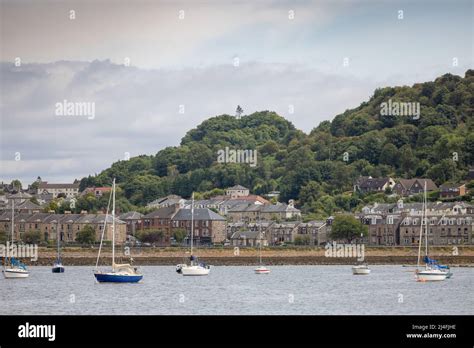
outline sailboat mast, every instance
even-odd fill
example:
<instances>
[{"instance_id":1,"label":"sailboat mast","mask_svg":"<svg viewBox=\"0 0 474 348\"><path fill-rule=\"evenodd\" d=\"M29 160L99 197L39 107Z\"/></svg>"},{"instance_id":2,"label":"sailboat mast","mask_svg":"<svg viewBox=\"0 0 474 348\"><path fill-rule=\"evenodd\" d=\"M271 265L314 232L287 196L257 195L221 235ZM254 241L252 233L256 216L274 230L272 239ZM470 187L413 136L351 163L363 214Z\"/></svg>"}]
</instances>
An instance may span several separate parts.
<instances>
[{"instance_id":1,"label":"sailboat mast","mask_svg":"<svg viewBox=\"0 0 474 348\"><path fill-rule=\"evenodd\" d=\"M425 203L423 199L422 208L422 212L420 224L420 231L419 242L418 255L417 264L417 268L419 268L420 264L421 251L423 236L423 219L425 208Z\"/></svg>"},{"instance_id":2,"label":"sailboat mast","mask_svg":"<svg viewBox=\"0 0 474 348\"><path fill-rule=\"evenodd\" d=\"M113 185L112 192L113 190L112 213L112 267L114 270L115 264L115 177L113 180Z\"/></svg>"},{"instance_id":3,"label":"sailboat mast","mask_svg":"<svg viewBox=\"0 0 474 348\"><path fill-rule=\"evenodd\" d=\"M261 228L261 224L260 222L258 226L259 232L259 261L261 266L262 262L262 256L261 252L262 248L262 241Z\"/></svg>"},{"instance_id":4,"label":"sailboat mast","mask_svg":"<svg viewBox=\"0 0 474 348\"><path fill-rule=\"evenodd\" d=\"M59 228L59 217L57 220L56 234L57 232L57 256L59 262L60 253L59 252L60 241Z\"/></svg>"},{"instance_id":5,"label":"sailboat mast","mask_svg":"<svg viewBox=\"0 0 474 348\"><path fill-rule=\"evenodd\" d=\"M15 199L11 198L12 202L12 211L11 228L11 235L12 233L11 237L12 245L13 247L14 239L14 200Z\"/></svg>"},{"instance_id":6,"label":"sailboat mast","mask_svg":"<svg viewBox=\"0 0 474 348\"><path fill-rule=\"evenodd\" d=\"M192 194L191 217L191 239L190 243L191 251L191 257L193 254L193 238L194 220L194 191Z\"/></svg>"},{"instance_id":7,"label":"sailboat mast","mask_svg":"<svg viewBox=\"0 0 474 348\"><path fill-rule=\"evenodd\" d=\"M424 210L425 216L425 256L428 256L428 230L427 211L427 192L426 181L425 179L424 186L424 192L425 208L425 212Z\"/></svg>"}]
</instances>

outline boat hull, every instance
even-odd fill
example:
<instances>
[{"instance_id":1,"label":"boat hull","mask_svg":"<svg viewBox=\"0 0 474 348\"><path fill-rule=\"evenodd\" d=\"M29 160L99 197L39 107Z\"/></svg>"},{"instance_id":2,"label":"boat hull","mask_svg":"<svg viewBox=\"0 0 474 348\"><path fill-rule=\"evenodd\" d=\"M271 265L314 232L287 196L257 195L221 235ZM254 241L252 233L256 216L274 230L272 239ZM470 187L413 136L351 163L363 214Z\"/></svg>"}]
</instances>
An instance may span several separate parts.
<instances>
[{"instance_id":1,"label":"boat hull","mask_svg":"<svg viewBox=\"0 0 474 348\"><path fill-rule=\"evenodd\" d=\"M210 270L211 269L200 266L184 266L186 267L182 267L180 273L181 274L184 276L205 276L209 274Z\"/></svg>"},{"instance_id":2,"label":"boat hull","mask_svg":"<svg viewBox=\"0 0 474 348\"><path fill-rule=\"evenodd\" d=\"M5 269L1 272L3 272L5 278L8 279L27 278L29 277L29 272L25 270L19 269Z\"/></svg>"},{"instance_id":3,"label":"boat hull","mask_svg":"<svg viewBox=\"0 0 474 348\"><path fill-rule=\"evenodd\" d=\"M353 267L352 270L353 275L369 275L371 271L369 268L363 268Z\"/></svg>"},{"instance_id":4,"label":"boat hull","mask_svg":"<svg viewBox=\"0 0 474 348\"><path fill-rule=\"evenodd\" d=\"M447 278L447 274L443 272L425 271L421 271L416 274L417 280L418 281L424 282L429 281L442 281L446 279Z\"/></svg>"},{"instance_id":5,"label":"boat hull","mask_svg":"<svg viewBox=\"0 0 474 348\"><path fill-rule=\"evenodd\" d=\"M135 275L121 274L113 273L94 273L94 275L97 281L101 283L136 283L143 279L143 274Z\"/></svg>"},{"instance_id":6,"label":"boat hull","mask_svg":"<svg viewBox=\"0 0 474 348\"><path fill-rule=\"evenodd\" d=\"M259 267L254 270L255 275L256 274L269 274L270 272L270 270L264 267Z\"/></svg>"},{"instance_id":7,"label":"boat hull","mask_svg":"<svg viewBox=\"0 0 474 348\"><path fill-rule=\"evenodd\" d=\"M61 265L54 265L52 269L52 273L64 273L65 269L65 267Z\"/></svg>"}]
</instances>

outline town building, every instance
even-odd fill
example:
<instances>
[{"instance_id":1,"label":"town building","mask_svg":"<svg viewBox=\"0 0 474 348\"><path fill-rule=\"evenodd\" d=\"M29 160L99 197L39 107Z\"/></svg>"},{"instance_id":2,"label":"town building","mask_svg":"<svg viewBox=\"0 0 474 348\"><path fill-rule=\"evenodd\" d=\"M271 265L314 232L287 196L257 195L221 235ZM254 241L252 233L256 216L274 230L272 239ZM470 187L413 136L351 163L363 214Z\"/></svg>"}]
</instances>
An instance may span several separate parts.
<instances>
[{"instance_id":1,"label":"town building","mask_svg":"<svg viewBox=\"0 0 474 348\"><path fill-rule=\"evenodd\" d=\"M245 246L251 247L260 246L268 246L268 241L265 232L257 231L245 230L247 231L240 231L234 232L230 238L231 244L232 246L247 247Z\"/></svg>"},{"instance_id":2,"label":"town building","mask_svg":"<svg viewBox=\"0 0 474 348\"><path fill-rule=\"evenodd\" d=\"M15 213L14 218L15 241L22 240L26 232L35 231L39 231L43 241L56 241L58 230L60 235L60 240L64 242L75 242L78 232L88 225L94 228L96 235L95 237L96 241L100 241L103 232L105 241L112 241L112 217L110 214L107 219L107 224L105 224L105 214L65 214L43 213ZM126 238L126 223L116 218L115 221L115 227L116 231L115 240L117 244L123 243ZM0 230L10 236L11 230L11 212L4 212L0 217Z\"/></svg>"},{"instance_id":3,"label":"town building","mask_svg":"<svg viewBox=\"0 0 474 348\"><path fill-rule=\"evenodd\" d=\"M126 224L126 231L127 235L135 236L137 230L138 230L144 215L138 212L132 211L130 212L124 213L119 216L119 219L125 222Z\"/></svg>"},{"instance_id":4,"label":"town building","mask_svg":"<svg viewBox=\"0 0 474 348\"><path fill-rule=\"evenodd\" d=\"M169 196L159 198L147 204L146 208L152 208L157 209L165 207L174 206L172 205L180 204L180 202L184 201L182 197L177 195L167 195Z\"/></svg>"},{"instance_id":5,"label":"town building","mask_svg":"<svg viewBox=\"0 0 474 348\"><path fill-rule=\"evenodd\" d=\"M465 184L444 184L440 186L440 194L441 198L454 198L464 196L466 193L466 188Z\"/></svg>"},{"instance_id":6,"label":"town building","mask_svg":"<svg viewBox=\"0 0 474 348\"><path fill-rule=\"evenodd\" d=\"M387 188L391 189L395 186L395 182L392 178L388 177L380 178L373 178L370 176L361 176L355 181L354 186L354 192L368 193L379 192L384 192Z\"/></svg>"},{"instance_id":7,"label":"town building","mask_svg":"<svg viewBox=\"0 0 474 348\"><path fill-rule=\"evenodd\" d=\"M473 215L445 215L441 216L437 215L427 215L428 244L433 245L455 245L474 244L473 227ZM419 244L420 233L422 218L421 216L406 216L400 224L400 245L405 246L415 246Z\"/></svg>"},{"instance_id":8,"label":"town building","mask_svg":"<svg viewBox=\"0 0 474 348\"><path fill-rule=\"evenodd\" d=\"M254 222L266 220L276 221L297 220L301 218L301 211L294 207L294 203L291 199L288 204L282 203L274 205L240 204L228 210L227 215L230 222L236 222L240 221L249 222Z\"/></svg>"},{"instance_id":9,"label":"town building","mask_svg":"<svg viewBox=\"0 0 474 348\"><path fill-rule=\"evenodd\" d=\"M96 198L100 198L101 197L106 193L111 192L112 188L110 187L87 187L89 188L85 188L81 193L81 196L88 195L86 194L92 193Z\"/></svg>"},{"instance_id":10,"label":"town building","mask_svg":"<svg viewBox=\"0 0 474 348\"><path fill-rule=\"evenodd\" d=\"M52 194L54 198L59 196L63 196L66 198L71 198L76 196L79 192L79 181L71 184L65 183L49 183L44 181L38 182L38 188L36 194L40 195L46 193Z\"/></svg>"},{"instance_id":11,"label":"town building","mask_svg":"<svg viewBox=\"0 0 474 348\"><path fill-rule=\"evenodd\" d=\"M179 209L177 213L172 218L172 229L185 229L187 233L187 236L185 240L187 244L190 244L191 227L191 220L193 219L194 222L193 237L193 242L197 245L223 243L226 238L226 222L225 218L209 209L198 208L194 210L194 216L192 217L192 209Z\"/></svg>"},{"instance_id":12,"label":"town building","mask_svg":"<svg viewBox=\"0 0 474 348\"><path fill-rule=\"evenodd\" d=\"M174 205L162 207L143 216L140 222L136 225L137 230L147 230L160 231L162 234L160 240L155 243L161 246L166 246L170 245L173 232L172 230L173 226L172 222L172 218L176 215L180 208L180 204L174 204Z\"/></svg>"},{"instance_id":13,"label":"town building","mask_svg":"<svg viewBox=\"0 0 474 348\"><path fill-rule=\"evenodd\" d=\"M235 186L229 188L228 187L226 191L226 195L232 197L230 198L244 197L249 195L250 191L249 189L243 186L239 185L235 185Z\"/></svg>"},{"instance_id":14,"label":"town building","mask_svg":"<svg viewBox=\"0 0 474 348\"><path fill-rule=\"evenodd\" d=\"M423 179L415 178L413 179L397 179L392 191L397 194L401 196L409 196L417 194L423 193L425 184L426 182L426 188L428 192L434 191L438 189L437 185L430 179Z\"/></svg>"}]
</instances>

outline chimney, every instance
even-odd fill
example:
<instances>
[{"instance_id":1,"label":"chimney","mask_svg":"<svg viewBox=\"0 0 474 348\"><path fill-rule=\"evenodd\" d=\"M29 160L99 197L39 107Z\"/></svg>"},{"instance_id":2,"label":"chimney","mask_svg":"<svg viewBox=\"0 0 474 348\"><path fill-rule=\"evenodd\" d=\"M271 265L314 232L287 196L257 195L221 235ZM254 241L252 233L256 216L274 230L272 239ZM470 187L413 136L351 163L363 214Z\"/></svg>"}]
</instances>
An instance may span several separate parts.
<instances>
[{"instance_id":1,"label":"chimney","mask_svg":"<svg viewBox=\"0 0 474 348\"><path fill-rule=\"evenodd\" d=\"M87 214L87 210L81 210L80 214L85 215L83 214Z\"/></svg>"},{"instance_id":2,"label":"chimney","mask_svg":"<svg viewBox=\"0 0 474 348\"><path fill-rule=\"evenodd\" d=\"M288 207L290 208L294 208L294 200L292 199L291 198L288 202Z\"/></svg>"},{"instance_id":3,"label":"chimney","mask_svg":"<svg viewBox=\"0 0 474 348\"><path fill-rule=\"evenodd\" d=\"M183 209L185 205L185 201L184 199L180 199L179 202L179 209Z\"/></svg>"},{"instance_id":4,"label":"chimney","mask_svg":"<svg viewBox=\"0 0 474 348\"><path fill-rule=\"evenodd\" d=\"M67 210L66 211L65 209L64 214L71 214L71 211Z\"/></svg>"}]
</instances>

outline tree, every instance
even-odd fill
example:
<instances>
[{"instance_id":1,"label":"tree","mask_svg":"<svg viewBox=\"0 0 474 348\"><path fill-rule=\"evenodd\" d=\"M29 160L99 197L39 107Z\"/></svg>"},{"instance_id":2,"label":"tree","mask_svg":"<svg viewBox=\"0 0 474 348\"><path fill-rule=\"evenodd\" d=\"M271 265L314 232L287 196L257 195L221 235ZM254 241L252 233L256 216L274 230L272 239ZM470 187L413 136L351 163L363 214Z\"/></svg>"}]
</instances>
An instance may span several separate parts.
<instances>
[{"instance_id":1,"label":"tree","mask_svg":"<svg viewBox=\"0 0 474 348\"><path fill-rule=\"evenodd\" d=\"M180 229L175 229L173 236L177 243L182 244L187 235L187 231L185 229L179 228Z\"/></svg>"},{"instance_id":2,"label":"tree","mask_svg":"<svg viewBox=\"0 0 474 348\"><path fill-rule=\"evenodd\" d=\"M11 185L12 186L14 191L15 191L19 190L18 191L22 189L22 182L21 184L20 180L16 179L14 180L12 180Z\"/></svg>"},{"instance_id":3,"label":"tree","mask_svg":"<svg viewBox=\"0 0 474 348\"><path fill-rule=\"evenodd\" d=\"M40 242L41 238L41 232L36 230L32 231L29 231L25 232L22 239L23 241L24 242L28 244L37 244Z\"/></svg>"},{"instance_id":4,"label":"tree","mask_svg":"<svg viewBox=\"0 0 474 348\"><path fill-rule=\"evenodd\" d=\"M308 235L296 235L294 239L294 244L297 245L309 245L310 243L310 236Z\"/></svg>"},{"instance_id":5,"label":"tree","mask_svg":"<svg viewBox=\"0 0 474 348\"><path fill-rule=\"evenodd\" d=\"M364 225L352 215L337 215L334 219L331 230L330 237L335 240L339 240L343 239L348 241L350 243L353 239L358 238L362 236L366 236L368 233L368 229L366 225Z\"/></svg>"},{"instance_id":6,"label":"tree","mask_svg":"<svg viewBox=\"0 0 474 348\"><path fill-rule=\"evenodd\" d=\"M379 162L382 164L392 165L392 166L396 167L398 163L398 156L399 156L397 147L391 143L387 143L382 149L382 151L380 155Z\"/></svg>"},{"instance_id":7,"label":"tree","mask_svg":"<svg viewBox=\"0 0 474 348\"><path fill-rule=\"evenodd\" d=\"M0 231L0 243L6 243L7 239L8 241L8 236L6 232L7 231L1 230Z\"/></svg>"},{"instance_id":8,"label":"tree","mask_svg":"<svg viewBox=\"0 0 474 348\"><path fill-rule=\"evenodd\" d=\"M241 114L242 114L244 110L242 109L240 105L238 105L236 109L236 116L239 120L241 116Z\"/></svg>"},{"instance_id":9,"label":"tree","mask_svg":"<svg viewBox=\"0 0 474 348\"><path fill-rule=\"evenodd\" d=\"M162 230L143 230L138 232L136 236L138 240L144 243L152 243L150 244L156 243L162 241L164 234Z\"/></svg>"},{"instance_id":10,"label":"tree","mask_svg":"<svg viewBox=\"0 0 474 348\"><path fill-rule=\"evenodd\" d=\"M92 226L88 225L85 225L83 229L76 234L76 242L80 243L81 244L90 244L94 243L96 239L96 235L95 230Z\"/></svg>"}]
</instances>

